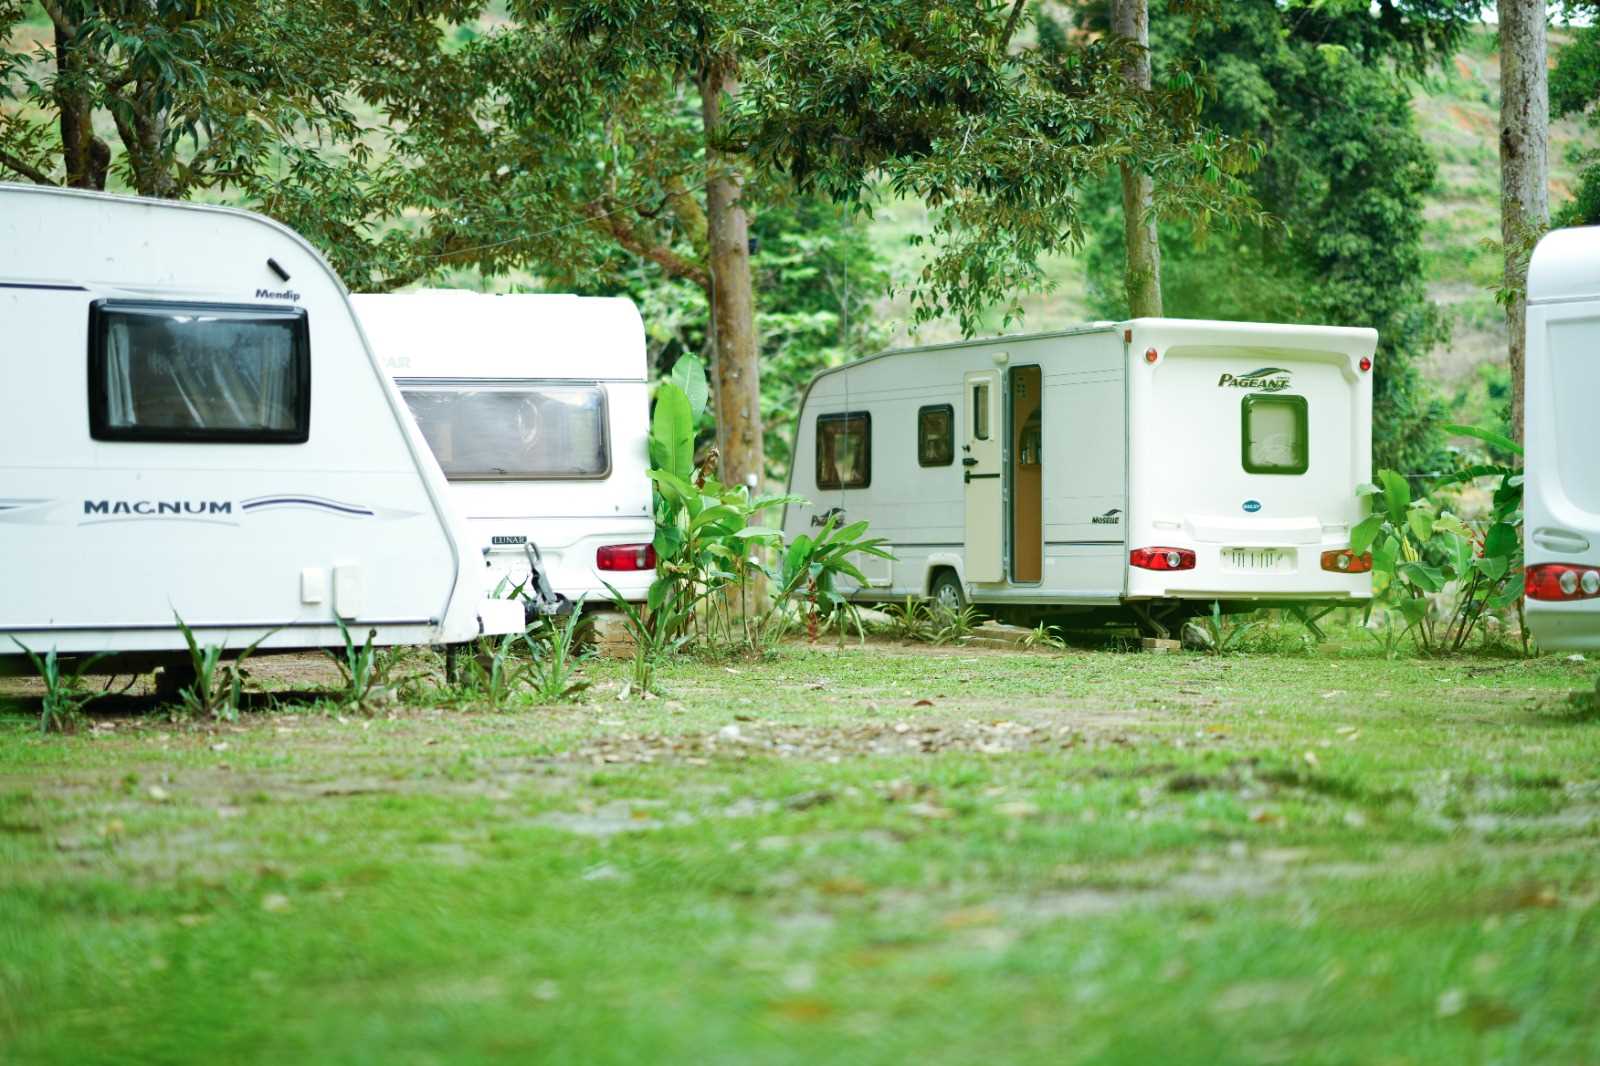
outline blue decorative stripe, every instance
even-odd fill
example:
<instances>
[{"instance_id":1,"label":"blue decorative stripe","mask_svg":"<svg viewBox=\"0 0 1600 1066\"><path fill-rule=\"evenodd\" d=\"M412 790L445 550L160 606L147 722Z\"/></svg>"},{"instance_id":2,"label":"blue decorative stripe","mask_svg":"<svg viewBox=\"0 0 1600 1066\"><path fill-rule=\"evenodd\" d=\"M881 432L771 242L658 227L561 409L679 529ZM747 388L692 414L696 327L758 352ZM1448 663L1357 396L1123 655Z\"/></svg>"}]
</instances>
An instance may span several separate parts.
<instances>
[{"instance_id":1,"label":"blue decorative stripe","mask_svg":"<svg viewBox=\"0 0 1600 1066\"><path fill-rule=\"evenodd\" d=\"M374 515L374 511L359 506L309 497L286 497L259 498L241 502L241 510L248 511L283 506L309 506L351 515L365 517Z\"/></svg>"}]
</instances>

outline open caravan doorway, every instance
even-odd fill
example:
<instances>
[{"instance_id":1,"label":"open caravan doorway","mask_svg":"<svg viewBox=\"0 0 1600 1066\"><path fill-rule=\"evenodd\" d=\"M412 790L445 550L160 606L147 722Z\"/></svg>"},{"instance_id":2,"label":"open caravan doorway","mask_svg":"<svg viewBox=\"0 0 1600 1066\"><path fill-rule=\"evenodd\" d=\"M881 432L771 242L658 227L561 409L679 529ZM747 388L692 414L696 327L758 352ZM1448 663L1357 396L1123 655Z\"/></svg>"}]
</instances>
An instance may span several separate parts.
<instances>
[{"instance_id":1,"label":"open caravan doorway","mask_svg":"<svg viewBox=\"0 0 1600 1066\"><path fill-rule=\"evenodd\" d=\"M1012 368L1009 372L1009 455L1011 562L1011 581L1018 584L1037 584L1043 581L1042 464L1042 372L1038 365Z\"/></svg>"}]
</instances>

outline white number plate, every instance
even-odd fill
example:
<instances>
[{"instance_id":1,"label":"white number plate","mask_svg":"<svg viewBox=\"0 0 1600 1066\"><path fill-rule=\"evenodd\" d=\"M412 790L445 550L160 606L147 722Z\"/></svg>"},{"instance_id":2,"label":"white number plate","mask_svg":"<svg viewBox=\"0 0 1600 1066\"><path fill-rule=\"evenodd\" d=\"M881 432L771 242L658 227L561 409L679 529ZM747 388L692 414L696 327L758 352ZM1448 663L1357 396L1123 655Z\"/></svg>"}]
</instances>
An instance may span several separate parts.
<instances>
[{"instance_id":1,"label":"white number plate","mask_svg":"<svg viewBox=\"0 0 1600 1066\"><path fill-rule=\"evenodd\" d=\"M1221 553L1225 569L1239 572L1270 573L1293 572L1295 568L1295 556L1291 550L1278 548L1227 548Z\"/></svg>"}]
</instances>

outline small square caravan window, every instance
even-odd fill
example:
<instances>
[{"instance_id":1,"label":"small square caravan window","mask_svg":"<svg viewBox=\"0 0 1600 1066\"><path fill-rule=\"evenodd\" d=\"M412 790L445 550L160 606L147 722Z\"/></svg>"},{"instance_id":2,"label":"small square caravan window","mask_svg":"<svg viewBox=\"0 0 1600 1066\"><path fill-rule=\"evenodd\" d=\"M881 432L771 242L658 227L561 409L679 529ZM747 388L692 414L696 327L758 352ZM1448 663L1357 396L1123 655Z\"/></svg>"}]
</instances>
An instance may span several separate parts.
<instances>
[{"instance_id":1,"label":"small square caravan window","mask_svg":"<svg viewBox=\"0 0 1600 1066\"><path fill-rule=\"evenodd\" d=\"M918 412L917 443L919 465L926 467L948 466L952 464L954 456L953 405L945 404L921 407Z\"/></svg>"},{"instance_id":2,"label":"small square caravan window","mask_svg":"<svg viewBox=\"0 0 1600 1066\"><path fill-rule=\"evenodd\" d=\"M818 489L852 489L869 487L871 474L871 416L866 412L818 415L816 426L816 484Z\"/></svg>"},{"instance_id":3,"label":"small square caravan window","mask_svg":"<svg viewBox=\"0 0 1600 1066\"><path fill-rule=\"evenodd\" d=\"M550 480L605 479L610 473L606 390L599 384L556 385L530 384L523 386L499 388L443 387L402 387L402 396L448 480Z\"/></svg>"},{"instance_id":4,"label":"small square caravan window","mask_svg":"<svg viewBox=\"0 0 1600 1066\"><path fill-rule=\"evenodd\" d=\"M167 302L99 300L90 308L89 399L91 437L96 440L240 443L303 443L309 436L310 392L309 333L304 309Z\"/></svg>"},{"instance_id":5,"label":"small square caravan window","mask_svg":"<svg viewBox=\"0 0 1600 1066\"><path fill-rule=\"evenodd\" d=\"M1249 473L1298 475L1306 473L1309 467L1308 442L1308 408L1306 399L1301 396L1250 395L1243 399L1243 466Z\"/></svg>"}]
</instances>

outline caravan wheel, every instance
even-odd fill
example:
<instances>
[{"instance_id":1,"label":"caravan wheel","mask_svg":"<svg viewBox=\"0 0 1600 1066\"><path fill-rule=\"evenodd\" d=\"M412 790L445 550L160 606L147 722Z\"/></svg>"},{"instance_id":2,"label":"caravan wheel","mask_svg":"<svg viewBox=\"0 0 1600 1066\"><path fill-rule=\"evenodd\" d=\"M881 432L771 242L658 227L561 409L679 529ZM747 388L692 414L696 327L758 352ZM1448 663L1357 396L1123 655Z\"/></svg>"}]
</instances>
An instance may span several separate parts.
<instances>
[{"instance_id":1,"label":"caravan wheel","mask_svg":"<svg viewBox=\"0 0 1600 1066\"><path fill-rule=\"evenodd\" d=\"M930 598L935 605L953 613L962 611L966 605L966 598L960 581L954 571L946 569L938 572L934 577L930 591Z\"/></svg>"}]
</instances>

